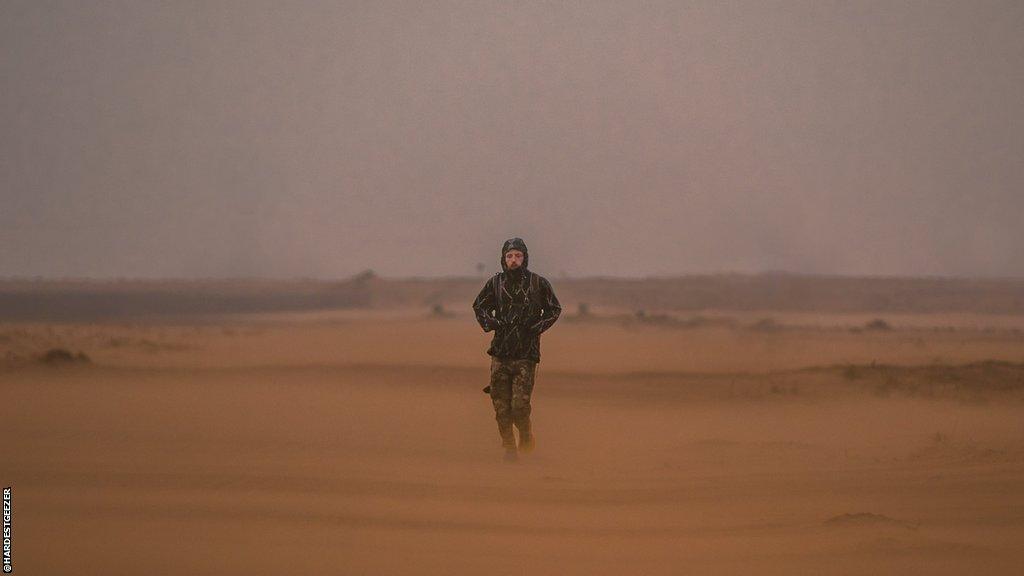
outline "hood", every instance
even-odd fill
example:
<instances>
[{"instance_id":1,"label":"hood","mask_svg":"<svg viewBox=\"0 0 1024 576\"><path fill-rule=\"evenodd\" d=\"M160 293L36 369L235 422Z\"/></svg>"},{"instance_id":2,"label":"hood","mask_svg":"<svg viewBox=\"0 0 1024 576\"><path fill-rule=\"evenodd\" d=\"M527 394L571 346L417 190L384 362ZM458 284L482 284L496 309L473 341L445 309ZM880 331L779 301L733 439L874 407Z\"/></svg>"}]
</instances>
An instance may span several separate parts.
<instances>
[{"instance_id":1,"label":"hood","mask_svg":"<svg viewBox=\"0 0 1024 576\"><path fill-rule=\"evenodd\" d=\"M524 270L528 269L529 255L527 247L524 241L520 238L516 237L505 241L502 248L500 261L501 267L504 272L509 272L504 260L505 253L513 249L520 250L524 255L523 264L519 270Z\"/></svg>"}]
</instances>

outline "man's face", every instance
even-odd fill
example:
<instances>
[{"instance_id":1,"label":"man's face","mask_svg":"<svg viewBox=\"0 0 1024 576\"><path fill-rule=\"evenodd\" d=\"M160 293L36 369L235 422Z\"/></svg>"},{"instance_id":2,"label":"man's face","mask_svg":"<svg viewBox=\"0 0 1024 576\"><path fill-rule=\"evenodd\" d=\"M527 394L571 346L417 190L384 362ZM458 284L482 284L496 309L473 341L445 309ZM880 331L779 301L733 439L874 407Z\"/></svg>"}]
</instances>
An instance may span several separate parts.
<instances>
[{"instance_id":1,"label":"man's face","mask_svg":"<svg viewBox=\"0 0 1024 576\"><path fill-rule=\"evenodd\" d=\"M524 256L523 252L515 249L512 249L505 253L504 257L507 268L512 270L517 269L522 266L524 260Z\"/></svg>"}]
</instances>

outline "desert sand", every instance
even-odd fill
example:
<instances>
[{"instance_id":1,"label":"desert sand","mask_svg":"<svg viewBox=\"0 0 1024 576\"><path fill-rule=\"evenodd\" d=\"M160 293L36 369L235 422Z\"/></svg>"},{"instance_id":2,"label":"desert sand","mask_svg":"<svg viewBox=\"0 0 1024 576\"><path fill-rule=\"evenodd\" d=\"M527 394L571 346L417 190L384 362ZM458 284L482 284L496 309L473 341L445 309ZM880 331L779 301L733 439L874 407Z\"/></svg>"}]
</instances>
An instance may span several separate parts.
<instances>
[{"instance_id":1,"label":"desert sand","mask_svg":"<svg viewBox=\"0 0 1024 576\"><path fill-rule=\"evenodd\" d=\"M904 574L1016 574L1024 562L1024 323L1020 317L963 314L887 316L891 329L855 329L874 316L773 314L779 325L749 327L765 314L734 316L731 323L662 323L565 316L544 336L533 405L538 448L515 463L504 462L489 400L480 390L488 378L487 340L466 310L434 319L421 309L227 315L127 322L11 322L0 325L0 396L0 476L13 489L15 574ZM39 355L54 347L87 354L91 362L40 363Z\"/></svg>"}]
</instances>

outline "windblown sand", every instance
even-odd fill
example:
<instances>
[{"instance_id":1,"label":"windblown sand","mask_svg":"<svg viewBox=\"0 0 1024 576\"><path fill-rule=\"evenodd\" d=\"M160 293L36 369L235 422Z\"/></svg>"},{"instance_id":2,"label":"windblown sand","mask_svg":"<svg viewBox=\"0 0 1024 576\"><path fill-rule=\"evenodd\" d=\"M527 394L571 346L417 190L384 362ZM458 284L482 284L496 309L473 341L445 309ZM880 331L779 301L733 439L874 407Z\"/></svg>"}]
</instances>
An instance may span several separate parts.
<instances>
[{"instance_id":1,"label":"windblown sand","mask_svg":"<svg viewBox=\"0 0 1024 576\"><path fill-rule=\"evenodd\" d=\"M0 396L0 481L13 488L13 559L16 574L905 574L1017 574L1024 562L1024 341L1014 318L986 331L984 318L918 317L915 326L894 321L895 330L849 331L834 318L799 319L799 327L762 331L717 326L691 328L564 318L544 338L533 405L538 449L515 464L504 463L489 400L479 389L487 383L487 339L467 314L432 320L417 311L215 317L186 323L0 325ZM32 359L53 346L88 354L90 365L48 366Z\"/></svg>"}]
</instances>

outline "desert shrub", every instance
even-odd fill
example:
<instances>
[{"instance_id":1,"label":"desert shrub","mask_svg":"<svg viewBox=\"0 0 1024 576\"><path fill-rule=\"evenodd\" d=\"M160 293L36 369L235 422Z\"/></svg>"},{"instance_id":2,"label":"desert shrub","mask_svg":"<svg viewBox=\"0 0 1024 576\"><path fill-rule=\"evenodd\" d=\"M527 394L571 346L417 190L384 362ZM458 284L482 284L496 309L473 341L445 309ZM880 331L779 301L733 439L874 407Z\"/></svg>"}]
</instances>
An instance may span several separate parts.
<instances>
[{"instance_id":1,"label":"desert shrub","mask_svg":"<svg viewBox=\"0 0 1024 576\"><path fill-rule=\"evenodd\" d=\"M893 329L890 324L884 320L879 318L870 321L865 324L865 330L886 331Z\"/></svg>"},{"instance_id":2,"label":"desert shrub","mask_svg":"<svg viewBox=\"0 0 1024 576\"><path fill-rule=\"evenodd\" d=\"M750 329L761 332L774 332L782 329L782 325L772 318L765 318L759 320L750 326Z\"/></svg>"},{"instance_id":3,"label":"desert shrub","mask_svg":"<svg viewBox=\"0 0 1024 576\"><path fill-rule=\"evenodd\" d=\"M441 303L435 303L431 308L431 316L438 318L448 318L454 316L454 313L447 311Z\"/></svg>"},{"instance_id":4,"label":"desert shrub","mask_svg":"<svg viewBox=\"0 0 1024 576\"><path fill-rule=\"evenodd\" d=\"M53 348L43 353L39 358L40 362L47 365L65 365L90 363L91 359L83 352L73 353L67 349L59 348Z\"/></svg>"}]
</instances>

